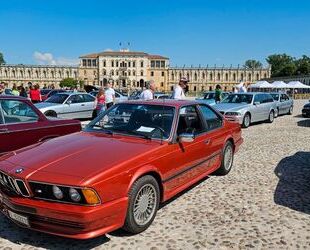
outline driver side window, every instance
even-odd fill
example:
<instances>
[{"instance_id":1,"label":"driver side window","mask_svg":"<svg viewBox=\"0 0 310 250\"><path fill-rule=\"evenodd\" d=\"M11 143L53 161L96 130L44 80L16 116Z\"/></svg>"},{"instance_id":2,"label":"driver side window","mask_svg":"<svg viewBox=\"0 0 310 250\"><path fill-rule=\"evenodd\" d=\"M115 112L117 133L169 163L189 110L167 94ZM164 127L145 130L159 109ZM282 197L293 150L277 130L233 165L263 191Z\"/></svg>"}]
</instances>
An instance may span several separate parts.
<instances>
[{"instance_id":1,"label":"driver side window","mask_svg":"<svg viewBox=\"0 0 310 250\"><path fill-rule=\"evenodd\" d=\"M9 124L10 123L18 123L29 122L33 122L38 120L38 116L32 108L26 103L21 101L11 100L3 100L0 102L3 112L4 122Z\"/></svg>"},{"instance_id":2,"label":"driver side window","mask_svg":"<svg viewBox=\"0 0 310 250\"><path fill-rule=\"evenodd\" d=\"M83 96L81 95L75 95L71 96L68 100L69 102L70 100L72 104L76 103L80 103L84 102Z\"/></svg>"},{"instance_id":3,"label":"driver side window","mask_svg":"<svg viewBox=\"0 0 310 250\"><path fill-rule=\"evenodd\" d=\"M179 120L178 124L177 133L179 135L183 133L193 133L196 135L200 133L204 132L204 128L198 112L196 106L185 106L187 107L182 107L179 112Z\"/></svg>"}]
</instances>

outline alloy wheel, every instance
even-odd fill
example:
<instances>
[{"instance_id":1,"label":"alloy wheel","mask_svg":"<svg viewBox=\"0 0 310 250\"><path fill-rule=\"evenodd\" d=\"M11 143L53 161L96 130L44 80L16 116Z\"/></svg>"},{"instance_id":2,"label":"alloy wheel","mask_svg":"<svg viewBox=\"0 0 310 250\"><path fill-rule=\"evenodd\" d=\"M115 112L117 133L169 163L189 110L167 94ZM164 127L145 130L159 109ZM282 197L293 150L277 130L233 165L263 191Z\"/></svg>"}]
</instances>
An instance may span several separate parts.
<instances>
[{"instance_id":1,"label":"alloy wheel","mask_svg":"<svg viewBox=\"0 0 310 250\"><path fill-rule=\"evenodd\" d=\"M157 199L156 190L154 186L150 184L145 184L147 185L142 186L140 190L138 192L134 201L133 208L133 215L134 219L137 224L137 225L142 226L146 225L152 218L156 210Z\"/></svg>"},{"instance_id":2,"label":"alloy wheel","mask_svg":"<svg viewBox=\"0 0 310 250\"><path fill-rule=\"evenodd\" d=\"M233 157L233 150L231 146L230 145L226 147L224 154L224 167L227 171L228 170L232 167Z\"/></svg>"}]
</instances>

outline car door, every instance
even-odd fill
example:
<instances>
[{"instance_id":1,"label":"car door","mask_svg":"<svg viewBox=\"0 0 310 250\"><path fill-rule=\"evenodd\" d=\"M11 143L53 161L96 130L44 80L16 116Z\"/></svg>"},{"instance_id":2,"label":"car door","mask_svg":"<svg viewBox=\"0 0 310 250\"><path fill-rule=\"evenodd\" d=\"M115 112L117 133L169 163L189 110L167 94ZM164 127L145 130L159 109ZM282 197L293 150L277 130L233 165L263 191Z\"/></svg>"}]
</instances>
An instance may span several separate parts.
<instances>
[{"instance_id":1,"label":"car door","mask_svg":"<svg viewBox=\"0 0 310 250\"><path fill-rule=\"evenodd\" d=\"M84 101L83 94L72 94L67 100L64 104L64 108L63 109L64 111L62 115L60 116L63 118L73 119L86 118L85 115L85 105Z\"/></svg>"},{"instance_id":2,"label":"car door","mask_svg":"<svg viewBox=\"0 0 310 250\"><path fill-rule=\"evenodd\" d=\"M257 94L254 96L253 105L253 112L251 112L251 121L254 122L263 120L264 114L264 106L262 102L263 102L263 98L262 94Z\"/></svg>"},{"instance_id":3,"label":"car door","mask_svg":"<svg viewBox=\"0 0 310 250\"><path fill-rule=\"evenodd\" d=\"M85 104L81 107L83 107L84 114L82 115L86 118L91 118L93 113L95 100L95 97L92 96L88 94L83 94L83 98L84 102L82 103Z\"/></svg>"},{"instance_id":4,"label":"car door","mask_svg":"<svg viewBox=\"0 0 310 250\"><path fill-rule=\"evenodd\" d=\"M283 114L288 113L290 108L290 102L289 97L285 94L281 94L280 99L281 112L279 113Z\"/></svg>"},{"instance_id":5,"label":"car door","mask_svg":"<svg viewBox=\"0 0 310 250\"><path fill-rule=\"evenodd\" d=\"M1 108L2 112L2 119L4 123L0 125L2 131L1 135L0 152L4 152L13 150L36 143L42 137L41 132L41 125L39 121L40 115L26 102L21 100L11 99L5 99L0 101Z\"/></svg>"},{"instance_id":6,"label":"car door","mask_svg":"<svg viewBox=\"0 0 310 250\"><path fill-rule=\"evenodd\" d=\"M205 124L201 118L201 115L196 105L191 105L180 108L179 113L176 135L178 137L182 136L182 134L194 134L194 140L191 142L181 142L176 139L176 142L170 145L170 152L169 156L165 157L165 162L162 164L169 166L164 173L164 178L165 188L168 192L187 183L203 173L208 168L209 158L212 153L210 149L210 138L207 136L206 131Z\"/></svg>"}]
</instances>

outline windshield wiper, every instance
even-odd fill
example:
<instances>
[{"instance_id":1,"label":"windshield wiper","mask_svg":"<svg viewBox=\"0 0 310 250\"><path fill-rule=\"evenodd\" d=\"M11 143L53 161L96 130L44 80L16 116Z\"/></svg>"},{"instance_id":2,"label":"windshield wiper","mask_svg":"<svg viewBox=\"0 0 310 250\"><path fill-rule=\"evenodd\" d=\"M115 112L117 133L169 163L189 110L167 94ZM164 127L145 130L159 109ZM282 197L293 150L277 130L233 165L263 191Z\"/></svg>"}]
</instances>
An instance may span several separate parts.
<instances>
[{"instance_id":1,"label":"windshield wiper","mask_svg":"<svg viewBox=\"0 0 310 250\"><path fill-rule=\"evenodd\" d=\"M107 134L113 135L114 134L112 130L105 129L103 126L96 124L95 124L91 126L91 128L96 127L101 128L103 131L104 132Z\"/></svg>"},{"instance_id":2,"label":"windshield wiper","mask_svg":"<svg viewBox=\"0 0 310 250\"><path fill-rule=\"evenodd\" d=\"M138 133L140 132L132 131L127 131L129 130L125 131L129 134L136 135L144 138L147 139L151 140L153 138L151 136L144 134Z\"/></svg>"}]
</instances>

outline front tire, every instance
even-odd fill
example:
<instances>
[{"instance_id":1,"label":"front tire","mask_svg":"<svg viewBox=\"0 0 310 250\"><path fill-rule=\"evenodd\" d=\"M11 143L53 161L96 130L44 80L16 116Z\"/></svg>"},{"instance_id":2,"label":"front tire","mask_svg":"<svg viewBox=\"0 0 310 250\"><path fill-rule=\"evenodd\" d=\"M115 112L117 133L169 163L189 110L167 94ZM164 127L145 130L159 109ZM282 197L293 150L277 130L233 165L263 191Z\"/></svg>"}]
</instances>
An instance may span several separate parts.
<instances>
[{"instance_id":1,"label":"front tire","mask_svg":"<svg viewBox=\"0 0 310 250\"><path fill-rule=\"evenodd\" d=\"M222 159L220 168L214 173L217 175L227 175L230 171L232 167L233 163L234 155L234 149L233 144L231 141L227 141L222 152Z\"/></svg>"},{"instance_id":2,"label":"front tire","mask_svg":"<svg viewBox=\"0 0 310 250\"><path fill-rule=\"evenodd\" d=\"M293 106L291 106L288 112L289 115L292 115L293 113Z\"/></svg>"},{"instance_id":3,"label":"front tire","mask_svg":"<svg viewBox=\"0 0 310 250\"><path fill-rule=\"evenodd\" d=\"M123 227L124 230L130 233L135 234L139 233L145 230L150 226L154 219L156 215L159 205L160 195L160 191L159 186L155 178L149 175L146 175L135 181L130 190L128 197L128 206L127 213L124 226Z\"/></svg>"},{"instance_id":4,"label":"front tire","mask_svg":"<svg viewBox=\"0 0 310 250\"><path fill-rule=\"evenodd\" d=\"M273 123L275 115L273 110L271 110L269 114L268 121L269 123Z\"/></svg>"},{"instance_id":5,"label":"front tire","mask_svg":"<svg viewBox=\"0 0 310 250\"><path fill-rule=\"evenodd\" d=\"M251 121L251 117L249 113L246 113L244 116L242 126L244 128L248 128L250 125Z\"/></svg>"},{"instance_id":6,"label":"front tire","mask_svg":"<svg viewBox=\"0 0 310 250\"><path fill-rule=\"evenodd\" d=\"M275 111L274 116L274 118L277 118L279 115L279 109L278 107Z\"/></svg>"}]
</instances>

